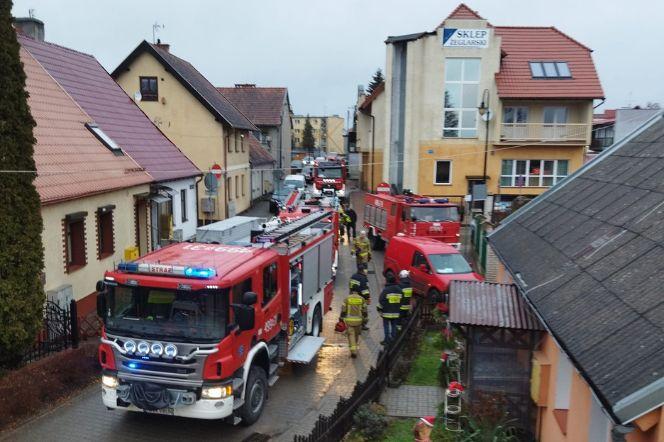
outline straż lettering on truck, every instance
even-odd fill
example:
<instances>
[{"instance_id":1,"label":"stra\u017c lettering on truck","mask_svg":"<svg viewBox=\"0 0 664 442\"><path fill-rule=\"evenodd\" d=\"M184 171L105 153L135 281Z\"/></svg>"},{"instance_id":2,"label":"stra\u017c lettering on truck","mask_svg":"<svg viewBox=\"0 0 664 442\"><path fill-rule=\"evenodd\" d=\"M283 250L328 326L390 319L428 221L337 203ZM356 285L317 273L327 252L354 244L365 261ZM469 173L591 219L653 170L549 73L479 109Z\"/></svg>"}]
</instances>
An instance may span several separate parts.
<instances>
[{"instance_id":1,"label":"stra\u017c lettering on truck","mask_svg":"<svg viewBox=\"0 0 664 442\"><path fill-rule=\"evenodd\" d=\"M332 267L335 250L334 210L327 210L308 214L259 233L248 246L189 243L174 244L148 254L134 261L121 263L98 283L97 312L104 322L98 357L102 366L102 401L108 409L146 412L202 419L226 419L234 424L241 423L249 425L258 420L265 404L268 388L278 380L278 368L287 362L305 364L314 358L325 340L320 336L324 313L329 310L332 299Z\"/></svg>"}]
</instances>

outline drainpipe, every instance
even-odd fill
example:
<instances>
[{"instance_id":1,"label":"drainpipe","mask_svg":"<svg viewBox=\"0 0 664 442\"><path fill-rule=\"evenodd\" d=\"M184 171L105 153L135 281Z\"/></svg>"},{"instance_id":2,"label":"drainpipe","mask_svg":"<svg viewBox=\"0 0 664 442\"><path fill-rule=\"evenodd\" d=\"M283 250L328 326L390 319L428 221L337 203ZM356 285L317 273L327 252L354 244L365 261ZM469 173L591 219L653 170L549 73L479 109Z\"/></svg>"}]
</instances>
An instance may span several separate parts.
<instances>
[{"instance_id":1,"label":"drainpipe","mask_svg":"<svg viewBox=\"0 0 664 442\"><path fill-rule=\"evenodd\" d=\"M372 115L370 115L372 122L371 150L371 177L370 190L369 188L370 193L373 193L374 180L375 154L375 117Z\"/></svg>"},{"instance_id":2,"label":"drainpipe","mask_svg":"<svg viewBox=\"0 0 664 442\"><path fill-rule=\"evenodd\" d=\"M199 187L198 187L200 183L203 179L205 175L201 175L195 182L195 188L196 208L196 213L197 219L198 221L199 211L199 207L200 203L199 196ZM203 224L204 225L205 225L204 220L201 216L201 220ZM197 224L198 226L198 222L197 220Z\"/></svg>"},{"instance_id":3,"label":"drainpipe","mask_svg":"<svg viewBox=\"0 0 664 442\"><path fill-rule=\"evenodd\" d=\"M230 134L228 138L224 137L224 141L228 139L229 146L223 145L223 153L224 151L223 159L224 163L223 168L224 172L223 177L224 181L222 185L223 192L224 206L224 219L228 218L228 199L229 191L227 187L228 181L228 167L227 156L228 148L230 145ZM237 134L233 133L234 137Z\"/></svg>"}]
</instances>

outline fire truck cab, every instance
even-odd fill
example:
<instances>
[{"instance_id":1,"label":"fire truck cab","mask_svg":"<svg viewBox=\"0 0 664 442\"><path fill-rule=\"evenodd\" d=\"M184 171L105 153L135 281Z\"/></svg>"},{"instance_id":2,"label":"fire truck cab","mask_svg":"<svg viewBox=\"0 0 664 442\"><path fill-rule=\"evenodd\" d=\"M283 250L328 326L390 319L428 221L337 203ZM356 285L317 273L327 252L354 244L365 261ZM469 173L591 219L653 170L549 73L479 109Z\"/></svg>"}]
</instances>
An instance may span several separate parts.
<instances>
[{"instance_id":1,"label":"fire truck cab","mask_svg":"<svg viewBox=\"0 0 664 442\"><path fill-rule=\"evenodd\" d=\"M312 192L315 197L329 196L335 196L342 198L346 198L346 185L347 171L345 161L334 158L325 160L318 160L314 163L313 178L313 187Z\"/></svg>"},{"instance_id":2,"label":"fire truck cab","mask_svg":"<svg viewBox=\"0 0 664 442\"><path fill-rule=\"evenodd\" d=\"M460 244L460 218L459 207L444 198L434 198L421 196L413 194L393 195L389 191L365 195L364 224L374 250L382 248L386 242L399 233L409 236L422 236L432 238L452 245L457 248Z\"/></svg>"},{"instance_id":3,"label":"fire truck cab","mask_svg":"<svg viewBox=\"0 0 664 442\"><path fill-rule=\"evenodd\" d=\"M98 358L102 366L102 401L110 409L120 409L204 419L227 419L233 423L253 424L259 418L267 398L267 389L278 380L277 369L287 361L306 364L314 358L324 341L320 335L323 323L323 314L329 311L333 296L332 269L334 250L333 212L319 211L256 236L250 246L191 243L178 243L148 254L134 261L121 263L98 283L97 311L104 324Z\"/></svg>"}]
</instances>

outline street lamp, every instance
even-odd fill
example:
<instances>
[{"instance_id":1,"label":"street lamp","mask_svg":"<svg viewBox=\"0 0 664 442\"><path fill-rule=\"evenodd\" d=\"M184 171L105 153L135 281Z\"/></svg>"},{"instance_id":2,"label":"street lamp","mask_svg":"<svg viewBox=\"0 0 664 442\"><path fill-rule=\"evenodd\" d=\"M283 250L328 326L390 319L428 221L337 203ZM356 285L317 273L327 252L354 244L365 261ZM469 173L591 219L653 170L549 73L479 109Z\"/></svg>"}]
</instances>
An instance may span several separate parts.
<instances>
[{"instance_id":1,"label":"street lamp","mask_svg":"<svg viewBox=\"0 0 664 442\"><path fill-rule=\"evenodd\" d=\"M478 108L478 112L481 117L485 120L485 144L484 155L483 174L483 178L485 185L487 180L487 162L488 150L489 128L489 121L491 117L491 112L489 107L490 103L490 96L489 89L485 89L482 96L482 100Z\"/></svg>"}]
</instances>

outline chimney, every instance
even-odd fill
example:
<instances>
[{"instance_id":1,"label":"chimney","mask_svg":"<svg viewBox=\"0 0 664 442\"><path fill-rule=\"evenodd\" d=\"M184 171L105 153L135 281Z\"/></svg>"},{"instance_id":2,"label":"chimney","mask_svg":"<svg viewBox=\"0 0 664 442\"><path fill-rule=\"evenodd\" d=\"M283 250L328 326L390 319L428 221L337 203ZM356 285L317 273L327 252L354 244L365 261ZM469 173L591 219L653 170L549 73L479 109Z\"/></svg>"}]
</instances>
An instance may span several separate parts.
<instances>
[{"instance_id":1,"label":"chimney","mask_svg":"<svg viewBox=\"0 0 664 442\"><path fill-rule=\"evenodd\" d=\"M45 36L44 23L40 20L33 17L23 17L21 18L13 18L13 24L17 32L32 39L39 41L44 41Z\"/></svg>"},{"instance_id":2,"label":"chimney","mask_svg":"<svg viewBox=\"0 0 664 442\"><path fill-rule=\"evenodd\" d=\"M246 84L235 84L235 88L256 88L256 85L254 84L244 83Z\"/></svg>"},{"instance_id":3,"label":"chimney","mask_svg":"<svg viewBox=\"0 0 664 442\"><path fill-rule=\"evenodd\" d=\"M160 39L157 39L157 43L154 45L166 52L170 52L170 44L166 44L162 43Z\"/></svg>"}]
</instances>

